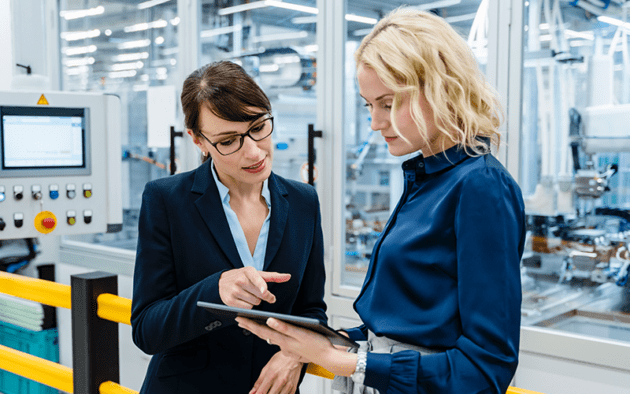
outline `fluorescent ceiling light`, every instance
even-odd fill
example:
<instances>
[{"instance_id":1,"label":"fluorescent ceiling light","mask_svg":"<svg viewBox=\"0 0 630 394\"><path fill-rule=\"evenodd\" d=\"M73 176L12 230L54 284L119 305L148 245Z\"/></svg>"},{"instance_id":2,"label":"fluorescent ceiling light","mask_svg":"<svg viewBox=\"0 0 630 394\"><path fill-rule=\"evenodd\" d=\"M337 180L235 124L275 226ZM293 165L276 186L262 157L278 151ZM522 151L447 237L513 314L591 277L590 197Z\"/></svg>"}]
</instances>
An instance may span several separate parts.
<instances>
[{"instance_id":1,"label":"fluorescent ceiling light","mask_svg":"<svg viewBox=\"0 0 630 394\"><path fill-rule=\"evenodd\" d=\"M149 0L151 1L146 1L137 5L137 8L140 9L144 9L153 7L170 1L171 0Z\"/></svg>"},{"instance_id":2,"label":"fluorescent ceiling light","mask_svg":"<svg viewBox=\"0 0 630 394\"><path fill-rule=\"evenodd\" d=\"M149 39L145 39L141 40L129 41L118 44L118 49L127 49L145 47L151 45L151 40Z\"/></svg>"},{"instance_id":3,"label":"fluorescent ceiling light","mask_svg":"<svg viewBox=\"0 0 630 394\"><path fill-rule=\"evenodd\" d=\"M99 6L94 8L83 10L68 10L60 12L60 16L67 20L77 19L80 18L102 14L104 13L104 6Z\"/></svg>"},{"instance_id":4,"label":"fluorescent ceiling light","mask_svg":"<svg viewBox=\"0 0 630 394\"><path fill-rule=\"evenodd\" d=\"M219 35L233 33L242 30L242 24L238 24L233 26L228 26L214 29L202 31L200 33L200 37L205 38L207 38Z\"/></svg>"},{"instance_id":5,"label":"fluorescent ceiling light","mask_svg":"<svg viewBox=\"0 0 630 394\"><path fill-rule=\"evenodd\" d=\"M138 52L136 53L130 53L117 55L112 57L112 61L117 62L123 62L139 60L146 59L150 56L148 52Z\"/></svg>"},{"instance_id":6,"label":"fluorescent ceiling light","mask_svg":"<svg viewBox=\"0 0 630 394\"><path fill-rule=\"evenodd\" d=\"M418 10L428 10L441 8L445 8L451 6L456 5L461 3L461 0L441 0L430 3L422 4L415 6L410 6L406 8L408 8Z\"/></svg>"},{"instance_id":7,"label":"fluorescent ceiling light","mask_svg":"<svg viewBox=\"0 0 630 394\"><path fill-rule=\"evenodd\" d=\"M313 14L318 14L318 9L315 7L311 7L294 4L281 1L273 0L264 0L260 1L257 1L250 3L224 8L218 11L218 14L222 16L231 14L260 8L273 7L282 8L297 11Z\"/></svg>"},{"instance_id":8,"label":"fluorescent ceiling light","mask_svg":"<svg viewBox=\"0 0 630 394\"><path fill-rule=\"evenodd\" d=\"M98 48L94 45L88 45L90 46L78 47L66 47L62 49L62 51L66 56L70 56L89 53L95 52Z\"/></svg>"},{"instance_id":9,"label":"fluorescent ceiling light","mask_svg":"<svg viewBox=\"0 0 630 394\"><path fill-rule=\"evenodd\" d=\"M95 60L93 57L83 57L85 58L80 58L76 59L72 58L66 59L63 62L66 67L73 67L84 66L94 64Z\"/></svg>"},{"instance_id":10,"label":"fluorescent ceiling light","mask_svg":"<svg viewBox=\"0 0 630 394\"><path fill-rule=\"evenodd\" d=\"M128 32L126 33L133 32L142 31L155 28L163 28L167 26L168 22L165 20L158 20L153 22L145 23L141 23L129 26L124 27L124 32Z\"/></svg>"},{"instance_id":11,"label":"fluorescent ceiling light","mask_svg":"<svg viewBox=\"0 0 630 394\"><path fill-rule=\"evenodd\" d=\"M299 39L308 37L308 33L304 31L293 33L289 33L271 34L252 38L252 42L260 42L279 41L284 40Z\"/></svg>"},{"instance_id":12,"label":"fluorescent ceiling light","mask_svg":"<svg viewBox=\"0 0 630 394\"><path fill-rule=\"evenodd\" d=\"M108 73L108 77L113 79L116 78L122 78L133 77L137 74L137 70L128 70L126 71L120 71L112 72Z\"/></svg>"},{"instance_id":13,"label":"fluorescent ceiling light","mask_svg":"<svg viewBox=\"0 0 630 394\"><path fill-rule=\"evenodd\" d=\"M447 23L454 23L472 20L476 17L477 13L475 12L471 13L457 16L452 16L444 18Z\"/></svg>"},{"instance_id":14,"label":"fluorescent ceiling light","mask_svg":"<svg viewBox=\"0 0 630 394\"><path fill-rule=\"evenodd\" d=\"M92 29L94 30L86 31L64 32L60 33L61 38L67 41L75 41L85 39L92 38L100 36L101 32L97 29Z\"/></svg>"},{"instance_id":15,"label":"fluorescent ceiling light","mask_svg":"<svg viewBox=\"0 0 630 394\"><path fill-rule=\"evenodd\" d=\"M136 62L120 63L112 64L110 67L111 70L114 71L133 70L143 68L144 64L141 60Z\"/></svg>"},{"instance_id":16,"label":"fluorescent ceiling light","mask_svg":"<svg viewBox=\"0 0 630 394\"><path fill-rule=\"evenodd\" d=\"M368 24L372 24L373 25L377 23L377 19L359 16L351 14L347 14L346 13L345 18L347 21L351 21Z\"/></svg>"},{"instance_id":17,"label":"fluorescent ceiling light","mask_svg":"<svg viewBox=\"0 0 630 394\"><path fill-rule=\"evenodd\" d=\"M68 68L64 71L66 75L70 75L68 76L75 75L79 75L90 72L89 71L89 68L86 66L79 66L81 67L76 67Z\"/></svg>"},{"instance_id":18,"label":"fluorescent ceiling light","mask_svg":"<svg viewBox=\"0 0 630 394\"><path fill-rule=\"evenodd\" d=\"M312 24L317 22L317 16L306 16L302 17L295 17L291 19L291 23L296 24Z\"/></svg>"},{"instance_id":19,"label":"fluorescent ceiling light","mask_svg":"<svg viewBox=\"0 0 630 394\"><path fill-rule=\"evenodd\" d=\"M348 21L351 21L369 24L373 25L377 23L377 19L373 18L359 16L352 14L346 14L344 18ZM291 19L291 23L296 24L313 24L317 22L317 16L306 16L302 17L295 17ZM474 13L473 16L474 19Z\"/></svg>"}]
</instances>

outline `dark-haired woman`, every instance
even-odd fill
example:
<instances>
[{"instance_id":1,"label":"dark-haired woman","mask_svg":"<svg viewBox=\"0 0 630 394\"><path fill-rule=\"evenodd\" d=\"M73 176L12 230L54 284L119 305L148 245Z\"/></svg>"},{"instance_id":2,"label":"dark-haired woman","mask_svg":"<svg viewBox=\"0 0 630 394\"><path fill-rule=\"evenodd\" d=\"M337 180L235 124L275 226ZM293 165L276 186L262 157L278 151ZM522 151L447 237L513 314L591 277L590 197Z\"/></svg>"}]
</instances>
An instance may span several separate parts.
<instances>
[{"instance_id":1,"label":"dark-haired woman","mask_svg":"<svg viewBox=\"0 0 630 394\"><path fill-rule=\"evenodd\" d=\"M203 162L196 170L150 182L145 187L140 215L131 322L134 342L142 351L153 355L141 392L153 394L170 393L295 393L303 374L303 365L297 359L242 329L225 317L214 315L197 306L197 300L310 317L325 321L323 243L318 197L311 186L282 178L272 173L272 146L273 118L268 98L251 77L236 63L224 61L210 64L195 71L184 82L181 98L187 132L202 152Z\"/></svg>"}]
</instances>

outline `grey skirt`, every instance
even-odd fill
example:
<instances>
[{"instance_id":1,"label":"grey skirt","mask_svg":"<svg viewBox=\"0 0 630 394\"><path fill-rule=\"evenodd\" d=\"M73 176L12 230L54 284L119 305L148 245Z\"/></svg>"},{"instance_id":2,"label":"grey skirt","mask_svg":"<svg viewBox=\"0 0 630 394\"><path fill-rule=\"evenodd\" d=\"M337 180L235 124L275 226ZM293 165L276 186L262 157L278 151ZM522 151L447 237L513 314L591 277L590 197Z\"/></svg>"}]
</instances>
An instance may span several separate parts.
<instances>
[{"instance_id":1,"label":"grey skirt","mask_svg":"<svg viewBox=\"0 0 630 394\"><path fill-rule=\"evenodd\" d=\"M359 341L360 349L368 352L377 353L394 353L406 350L412 350L420 352L422 354L432 354L440 352L435 350L396 341L392 339L382 336L377 336L368 330L368 341ZM346 394L379 394L378 390L363 385L355 384L350 377L339 376L335 376L332 387L333 389ZM358 349L349 349L349 352L356 353Z\"/></svg>"}]
</instances>

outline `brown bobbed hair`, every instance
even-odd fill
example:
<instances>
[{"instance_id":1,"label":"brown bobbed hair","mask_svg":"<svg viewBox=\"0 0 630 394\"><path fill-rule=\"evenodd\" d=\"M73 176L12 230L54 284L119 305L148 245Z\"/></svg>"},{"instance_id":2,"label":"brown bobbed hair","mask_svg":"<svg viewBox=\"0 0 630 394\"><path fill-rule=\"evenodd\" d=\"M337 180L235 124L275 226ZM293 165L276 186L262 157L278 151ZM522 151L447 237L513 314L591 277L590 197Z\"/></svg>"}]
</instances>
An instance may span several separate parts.
<instances>
[{"instance_id":1,"label":"brown bobbed hair","mask_svg":"<svg viewBox=\"0 0 630 394\"><path fill-rule=\"evenodd\" d=\"M271 113L271 105L269 99L252 77L248 75L240 65L230 61L219 61L205 65L191 73L184 82L181 95L181 101L184 117L185 127L191 130L194 136L201 137L201 131L199 125L199 118L202 105L206 106L213 114L222 119L235 122L251 122L266 114ZM203 161L207 160L206 156Z\"/></svg>"}]
</instances>

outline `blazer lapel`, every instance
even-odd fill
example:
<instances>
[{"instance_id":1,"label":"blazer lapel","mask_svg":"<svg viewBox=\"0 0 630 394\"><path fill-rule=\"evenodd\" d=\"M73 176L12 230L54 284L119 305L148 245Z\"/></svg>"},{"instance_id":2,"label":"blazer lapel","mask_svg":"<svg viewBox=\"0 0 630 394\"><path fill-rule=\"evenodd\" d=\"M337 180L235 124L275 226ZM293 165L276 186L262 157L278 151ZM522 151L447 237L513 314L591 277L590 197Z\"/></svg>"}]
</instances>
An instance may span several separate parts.
<instances>
[{"instance_id":1,"label":"blazer lapel","mask_svg":"<svg viewBox=\"0 0 630 394\"><path fill-rule=\"evenodd\" d=\"M269 179L269 186L271 198L271 212L270 225L266 251L263 269L266 270L278 251L282 242L283 235L286 224L288 218L289 204L286 198L288 194L286 190L275 175L272 173Z\"/></svg>"},{"instance_id":2,"label":"blazer lapel","mask_svg":"<svg viewBox=\"0 0 630 394\"><path fill-rule=\"evenodd\" d=\"M217 187L211 172L211 162L209 159L196 170L194 183L191 191L196 194L202 194L194 203L199 213L221 249L225 254L230 263L236 268L240 268L244 266L241 260L230 230Z\"/></svg>"}]
</instances>

